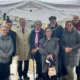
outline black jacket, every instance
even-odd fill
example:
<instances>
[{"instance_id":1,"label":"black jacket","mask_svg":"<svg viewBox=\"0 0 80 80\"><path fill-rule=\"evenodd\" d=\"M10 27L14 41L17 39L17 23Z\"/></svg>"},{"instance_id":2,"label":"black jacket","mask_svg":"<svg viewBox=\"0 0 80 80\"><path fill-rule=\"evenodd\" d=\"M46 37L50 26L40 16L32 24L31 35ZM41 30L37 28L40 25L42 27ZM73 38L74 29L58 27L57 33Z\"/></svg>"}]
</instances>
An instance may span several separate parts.
<instances>
[{"instance_id":1,"label":"black jacket","mask_svg":"<svg viewBox=\"0 0 80 80\"><path fill-rule=\"evenodd\" d=\"M15 56L16 52L16 33L14 31L10 30L9 29L8 35L11 36L13 42L14 48L14 50L12 56Z\"/></svg>"}]
</instances>

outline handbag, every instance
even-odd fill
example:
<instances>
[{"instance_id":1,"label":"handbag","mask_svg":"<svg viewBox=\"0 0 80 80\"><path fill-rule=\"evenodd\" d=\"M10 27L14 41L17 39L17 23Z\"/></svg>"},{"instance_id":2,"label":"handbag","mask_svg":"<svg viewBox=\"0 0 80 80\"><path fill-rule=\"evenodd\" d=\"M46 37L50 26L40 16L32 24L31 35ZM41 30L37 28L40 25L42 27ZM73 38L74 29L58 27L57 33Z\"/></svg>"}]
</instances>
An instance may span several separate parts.
<instances>
[{"instance_id":1,"label":"handbag","mask_svg":"<svg viewBox=\"0 0 80 80\"><path fill-rule=\"evenodd\" d=\"M56 74L56 69L54 65L53 67L49 67L48 70L48 75L51 76L56 76L57 72Z\"/></svg>"},{"instance_id":2,"label":"handbag","mask_svg":"<svg viewBox=\"0 0 80 80\"><path fill-rule=\"evenodd\" d=\"M55 66L55 63L53 59L46 59L46 62L50 64L48 70L48 74L51 78L51 76L56 76L57 74ZM47 49L44 47L45 50L49 53ZM47 46L47 42L45 45Z\"/></svg>"},{"instance_id":3,"label":"handbag","mask_svg":"<svg viewBox=\"0 0 80 80\"><path fill-rule=\"evenodd\" d=\"M54 60L52 59L47 59L46 61L48 62L49 66L48 70L48 74L51 78L51 76L56 76L57 72L56 74L56 70L55 65L56 65Z\"/></svg>"}]
</instances>

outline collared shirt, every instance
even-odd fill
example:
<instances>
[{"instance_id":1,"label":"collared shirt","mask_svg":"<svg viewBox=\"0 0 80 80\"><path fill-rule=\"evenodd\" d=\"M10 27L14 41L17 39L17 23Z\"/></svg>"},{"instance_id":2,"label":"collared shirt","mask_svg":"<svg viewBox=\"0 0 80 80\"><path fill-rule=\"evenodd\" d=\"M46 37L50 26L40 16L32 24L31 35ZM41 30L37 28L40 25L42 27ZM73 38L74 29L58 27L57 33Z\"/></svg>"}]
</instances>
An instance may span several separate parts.
<instances>
[{"instance_id":1,"label":"collared shirt","mask_svg":"<svg viewBox=\"0 0 80 80\"><path fill-rule=\"evenodd\" d=\"M52 38L47 38L49 40Z\"/></svg>"},{"instance_id":2,"label":"collared shirt","mask_svg":"<svg viewBox=\"0 0 80 80\"><path fill-rule=\"evenodd\" d=\"M25 26L23 29L20 25L20 32L22 32L23 34L23 30L24 30L24 34L27 29Z\"/></svg>"},{"instance_id":3,"label":"collared shirt","mask_svg":"<svg viewBox=\"0 0 80 80\"><path fill-rule=\"evenodd\" d=\"M38 38L39 38L38 34L40 30L39 31L35 30L36 35L35 36L35 48L39 47L38 46Z\"/></svg>"}]
</instances>

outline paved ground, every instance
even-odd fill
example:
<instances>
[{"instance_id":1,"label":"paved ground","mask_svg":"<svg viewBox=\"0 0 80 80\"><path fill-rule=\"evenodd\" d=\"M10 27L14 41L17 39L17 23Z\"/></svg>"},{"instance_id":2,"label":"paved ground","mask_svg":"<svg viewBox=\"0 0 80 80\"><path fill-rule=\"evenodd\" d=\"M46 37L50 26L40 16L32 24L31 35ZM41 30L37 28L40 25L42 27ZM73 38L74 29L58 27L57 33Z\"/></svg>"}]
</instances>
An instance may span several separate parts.
<instances>
[{"instance_id":1,"label":"paved ground","mask_svg":"<svg viewBox=\"0 0 80 80\"><path fill-rule=\"evenodd\" d=\"M13 61L11 67L11 73L10 80L18 80L18 76L17 67L17 56L13 58ZM28 75L30 78L30 80L33 80L34 76L33 75L33 60L30 60L29 64L29 68ZM23 66L24 66L24 65L23 64ZM35 64L35 66L36 66L36 65Z\"/></svg>"},{"instance_id":2,"label":"paved ground","mask_svg":"<svg viewBox=\"0 0 80 80\"><path fill-rule=\"evenodd\" d=\"M16 75L12 75L10 78L10 80L18 80L18 76ZM28 75L30 78L30 80L35 80L33 78L33 74L32 73L28 73Z\"/></svg>"},{"instance_id":3,"label":"paved ground","mask_svg":"<svg viewBox=\"0 0 80 80\"><path fill-rule=\"evenodd\" d=\"M13 58L13 61L11 67L11 74L13 75L10 76L10 80L18 80L18 76L17 67L17 60L18 62L17 56ZM30 78L30 80L34 80L33 71L33 60L30 60L29 64L29 68L28 75ZM66 80L64 79L63 79L61 80ZM23 66L24 66L24 65L23 64ZM36 65L35 66L36 68ZM36 72L36 71L35 70L35 72ZM79 78L79 80L80 80L80 79Z\"/></svg>"}]
</instances>

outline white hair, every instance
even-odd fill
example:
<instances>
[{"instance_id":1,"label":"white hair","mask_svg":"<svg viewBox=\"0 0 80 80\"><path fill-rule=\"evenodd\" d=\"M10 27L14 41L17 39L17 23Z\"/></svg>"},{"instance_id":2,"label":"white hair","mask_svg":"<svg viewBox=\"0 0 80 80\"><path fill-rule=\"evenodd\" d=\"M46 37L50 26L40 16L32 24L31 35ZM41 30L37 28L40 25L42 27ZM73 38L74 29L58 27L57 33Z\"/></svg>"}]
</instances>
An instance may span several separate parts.
<instances>
[{"instance_id":1,"label":"white hair","mask_svg":"<svg viewBox=\"0 0 80 80\"><path fill-rule=\"evenodd\" d=\"M35 24L38 22L42 25L42 22L39 20L38 20L34 22L36 23Z\"/></svg>"}]
</instances>

